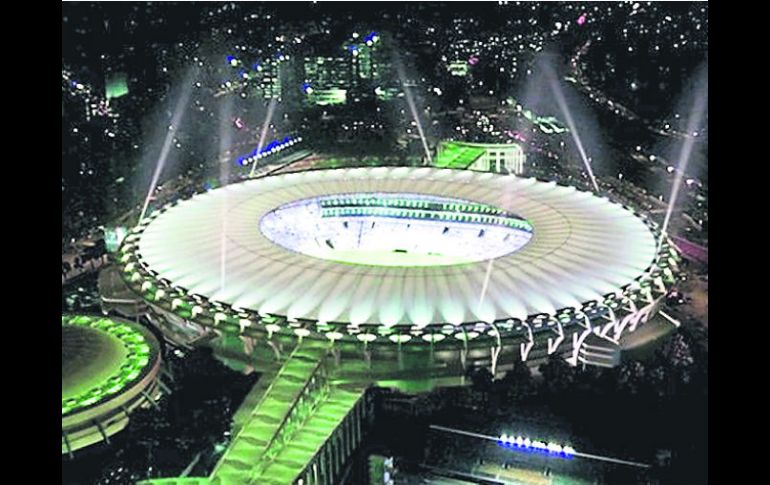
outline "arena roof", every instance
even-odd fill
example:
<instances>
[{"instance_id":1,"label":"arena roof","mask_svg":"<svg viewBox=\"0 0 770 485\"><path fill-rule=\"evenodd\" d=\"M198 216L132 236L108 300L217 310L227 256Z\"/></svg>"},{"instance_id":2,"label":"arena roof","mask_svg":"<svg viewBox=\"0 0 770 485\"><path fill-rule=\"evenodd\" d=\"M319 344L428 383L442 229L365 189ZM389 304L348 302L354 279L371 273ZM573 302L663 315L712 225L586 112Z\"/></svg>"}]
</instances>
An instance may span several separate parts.
<instances>
[{"instance_id":1,"label":"arena roof","mask_svg":"<svg viewBox=\"0 0 770 485\"><path fill-rule=\"evenodd\" d=\"M157 340L150 331L138 324L121 319L92 315L62 315L62 452L71 454L78 449L97 443L120 431L127 425L129 412L158 395L157 378L160 366L160 348Z\"/></svg>"},{"instance_id":2,"label":"arena roof","mask_svg":"<svg viewBox=\"0 0 770 485\"><path fill-rule=\"evenodd\" d=\"M656 241L650 229L629 210L589 193L532 179L476 172L404 167L310 171L251 180L195 196L156 215L139 236L136 250L143 265L155 274L190 292L240 308L291 318L358 324L411 325L423 326L434 323L459 323L525 317L575 307L620 290L646 274L656 256ZM533 224L533 237L522 249L489 261L438 267L375 266L344 264L293 252L268 240L259 230L261 217L287 202L329 194L378 193L394 192L446 196L477 202L517 214Z\"/></svg>"},{"instance_id":3,"label":"arena roof","mask_svg":"<svg viewBox=\"0 0 770 485\"><path fill-rule=\"evenodd\" d=\"M148 332L134 323L108 318L84 315L62 315L62 416L67 415L77 410L97 404L117 395L127 387L137 382L144 372L158 357L158 344Z\"/></svg>"}]
</instances>

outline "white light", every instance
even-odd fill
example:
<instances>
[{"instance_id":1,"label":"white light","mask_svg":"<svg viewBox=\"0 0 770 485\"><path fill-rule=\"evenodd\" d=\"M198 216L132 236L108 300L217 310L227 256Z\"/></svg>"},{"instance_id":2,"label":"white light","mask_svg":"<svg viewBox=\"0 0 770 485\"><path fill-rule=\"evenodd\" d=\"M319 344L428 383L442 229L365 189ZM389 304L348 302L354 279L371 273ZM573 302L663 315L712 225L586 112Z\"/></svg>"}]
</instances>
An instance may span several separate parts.
<instances>
[{"instance_id":1,"label":"white light","mask_svg":"<svg viewBox=\"0 0 770 485\"><path fill-rule=\"evenodd\" d=\"M376 340L376 335L372 334L360 334L356 336L358 340L364 342L370 342Z\"/></svg>"},{"instance_id":2,"label":"white light","mask_svg":"<svg viewBox=\"0 0 770 485\"><path fill-rule=\"evenodd\" d=\"M423 340L434 343L439 342L442 340L446 338L446 336L442 334L438 333L434 334L426 334L422 336Z\"/></svg>"},{"instance_id":3,"label":"white light","mask_svg":"<svg viewBox=\"0 0 770 485\"><path fill-rule=\"evenodd\" d=\"M412 339L410 335L401 334L403 335L391 335L389 338L392 342L397 343L405 343Z\"/></svg>"},{"instance_id":4,"label":"white light","mask_svg":"<svg viewBox=\"0 0 770 485\"><path fill-rule=\"evenodd\" d=\"M343 334L339 332L329 332L324 335L330 340L333 341L343 338Z\"/></svg>"},{"instance_id":5,"label":"white light","mask_svg":"<svg viewBox=\"0 0 770 485\"><path fill-rule=\"evenodd\" d=\"M549 451L555 453L561 453L563 450L562 446L555 443L548 443L548 447L547 445Z\"/></svg>"}]
</instances>

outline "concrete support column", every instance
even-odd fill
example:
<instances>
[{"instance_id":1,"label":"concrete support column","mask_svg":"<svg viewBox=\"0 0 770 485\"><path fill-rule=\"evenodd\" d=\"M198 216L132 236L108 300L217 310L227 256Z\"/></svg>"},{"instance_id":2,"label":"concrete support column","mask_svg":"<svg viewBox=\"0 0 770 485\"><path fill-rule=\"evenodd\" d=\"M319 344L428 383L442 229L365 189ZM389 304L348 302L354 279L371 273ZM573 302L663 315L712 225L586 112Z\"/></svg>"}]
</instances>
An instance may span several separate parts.
<instances>
[{"instance_id":1,"label":"concrete support column","mask_svg":"<svg viewBox=\"0 0 770 485\"><path fill-rule=\"evenodd\" d=\"M355 437L353 431L353 420L351 416L345 422L345 439L347 444L346 451L346 459L351 456L354 451L356 446Z\"/></svg>"},{"instance_id":2,"label":"concrete support column","mask_svg":"<svg viewBox=\"0 0 770 485\"><path fill-rule=\"evenodd\" d=\"M328 467L327 468L327 479L328 483L332 483L335 475L335 467L332 446L331 441L325 446L326 450L326 459Z\"/></svg>"},{"instance_id":3,"label":"concrete support column","mask_svg":"<svg viewBox=\"0 0 770 485\"><path fill-rule=\"evenodd\" d=\"M328 466L327 453L325 448L322 448L322 451L319 457L319 483L325 485L329 483L328 474Z\"/></svg>"},{"instance_id":4,"label":"concrete support column","mask_svg":"<svg viewBox=\"0 0 770 485\"><path fill-rule=\"evenodd\" d=\"M335 480L339 475L341 467L340 451L339 436L334 439L332 450L333 450L334 466L334 476Z\"/></svg>"},{"instance_id":5,"label":"concrete support column","mask_svg":"<svg viewBox=\"0 0 770 485\"><path fill-rule=\"evenodd\" d=\"M354 431L356 443L360 442L362 438L361 436L362 414L361 410L362 406L362 401L359 401L354 408L353 412L354 418Z\"/></svg>"},{"instance_id":6,"label":"concrete support column","mask_svg":"<svg viewBox=\"0 0 770 485\"><path fill-rule=\"evenodd\" d=\"M491 347L490 351L491 361L491 371L493 378L496 376L497 367L498 359L500 353L503 347Z\"/></svg>"},{"instance_id":7,"label":"concrete support column","mask_svg":"<svg viewBox=\"0 0 770 485\"><path fill-rule=\"evenodd\" d=\"M342 447L341 452L343 459L343 463L349 454L350 445L351 441L349 438L348 427L346 421L348 420L344 420L340 426L340 434Z\"/></svg>"},{"instance_id":8,"label":"concrete support column","mask_svg":"<svg viewBox=\"0 0 770 485\"><path fill-rule=\"evenodd\" d=\"M342 458L343 453L341 439L341 433L336 433L337 435L335 441L335 460L336 466L335 479L340 473L342 468L343 460L343 456Z\"/></svg>"}]
</instances>

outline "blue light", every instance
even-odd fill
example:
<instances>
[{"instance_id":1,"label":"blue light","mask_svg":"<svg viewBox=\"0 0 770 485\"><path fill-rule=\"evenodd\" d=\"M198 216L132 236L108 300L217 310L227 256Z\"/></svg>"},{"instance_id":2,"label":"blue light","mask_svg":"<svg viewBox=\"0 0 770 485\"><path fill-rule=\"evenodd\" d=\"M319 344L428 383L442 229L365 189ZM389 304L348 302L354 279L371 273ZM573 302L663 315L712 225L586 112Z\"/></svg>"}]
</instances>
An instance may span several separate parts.
<instances>
[{"instance_id":1,"label":"blue light","mask_svg":"<svg viewBox=\"0 0 770 485\"><path fill-rule=\"evenodd\" d=\"M250 158L251 159L256 157L260 155L268 154L271 150L276 149L276 151L279 151L287 146L294 139L290 136L286 136L283 140L274 140L265 146L260 149L256 148L249 154L244 156L237 159L237 162L242 166L247 164L251 162Z\"/></svg>"},{"instance_id":2,"label":"blue light","mask_svg":"<svg viewBox=\"0 0 770 485\"><path fill-rule=\"evenodd\" d=\"M527 445L523 444L519 444L515 441L499 439L497 442L498 446L514 451L528 453L539 454L564 459L570 459L575 458L573 454L563 450L558 452L549 450L546 446L540 446L540 442L532 442Z\"/></svg>"},{"instance_id":3,"label":"blue light","mask_svg":"<svg viewBox=\"0 0 770 485\"><path fill-rule=\"evenodd\" d=\"M372 41L373 41L374 37L378 36L377 35L377 33L373 31L364 38L365 42Z\"/></svg>"},{"instance_id":4,"label":"blue light","mask_svg":"<svg viewBox=\"0 0 770 485\"><path fill-rule=\"evenodd\" d=\"M229 64L234 60L234 56L230 55L226 57L227 64Z\"/></svg>"}]
</instances>

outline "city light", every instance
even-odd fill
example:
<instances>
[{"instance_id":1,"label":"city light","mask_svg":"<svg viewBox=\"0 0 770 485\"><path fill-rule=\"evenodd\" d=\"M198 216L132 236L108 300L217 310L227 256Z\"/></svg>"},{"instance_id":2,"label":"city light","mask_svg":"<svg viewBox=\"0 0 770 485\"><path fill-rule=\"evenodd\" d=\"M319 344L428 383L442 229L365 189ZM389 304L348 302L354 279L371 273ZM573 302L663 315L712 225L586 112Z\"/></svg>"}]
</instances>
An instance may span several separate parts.
<instances>
[{"instance_id":1,"label":"city light","mask_svg":"<svg viewBox=\"0 0 770 485\"><path fill-rule=\"evenodd\" d=\"M270 155L277 153L302 141L302 137L292 138L291 136L287 136L280 140L275 140L260 149L256 148L249 154L242 156L237 159L237 163L241 166L246 166Z\"/></svg>"},{"instance_id":2,"label":"city light","mask_svg":"<svg viewBox=\"0 0 770 485\"><path fill-rule=\"evenodd\" d=\"M707 368L708 157L707 88L691 89L680 81L708 51L708 6L675 7L635 1L592 5L510 2L443 9L416 4L401 8L373 5L340 14L315 1L299 17L286 7L233 2L157 7L153 2L122 8L63 7L62 70L62 451L64 482L85 482L78 474L115 483L185 480L197 483L338 483L359 467L380 484L451 479L483 482L640 481L674 476L704 483L706 433L701 426ZM609 421L591 401L572 397L605 388L603 408L623 411ZM629 358L622 350L664 337L659 353ZM419 449L426 450L420 468L392 466ZM98 350L98 359L68 376L64 371ZM100 461L72 453L99 442ZM537 411L570 403L569 417ZM377 428L401 437L383 449ZM119 50L93 44L106 36L123 42ZM663 435L693 431L691 440L662 440ZM683 392L691 398L685 410L675 398ZM648 403L663 403L651 422ZM638 474L616 466L650 469ZM417 414L424 428L409 426ZM677 365L653 365L663 358Z\"/></svg>"},{"instance_id":3,"label":"city light","mask_svg":"<svg viewBox=\"0 0 770 485\"><path fill-rule=\"evenodd\" d=\"M542 453L547 455L564 459L569 459L573 458L576 452L574 448L568 445L562 445L552 442L548 442L540 440L532 440L528 437L516 436L506 434L502 434L497 441L499 446L515 451L535 453Z\"/></svg>"}]
</instances>

